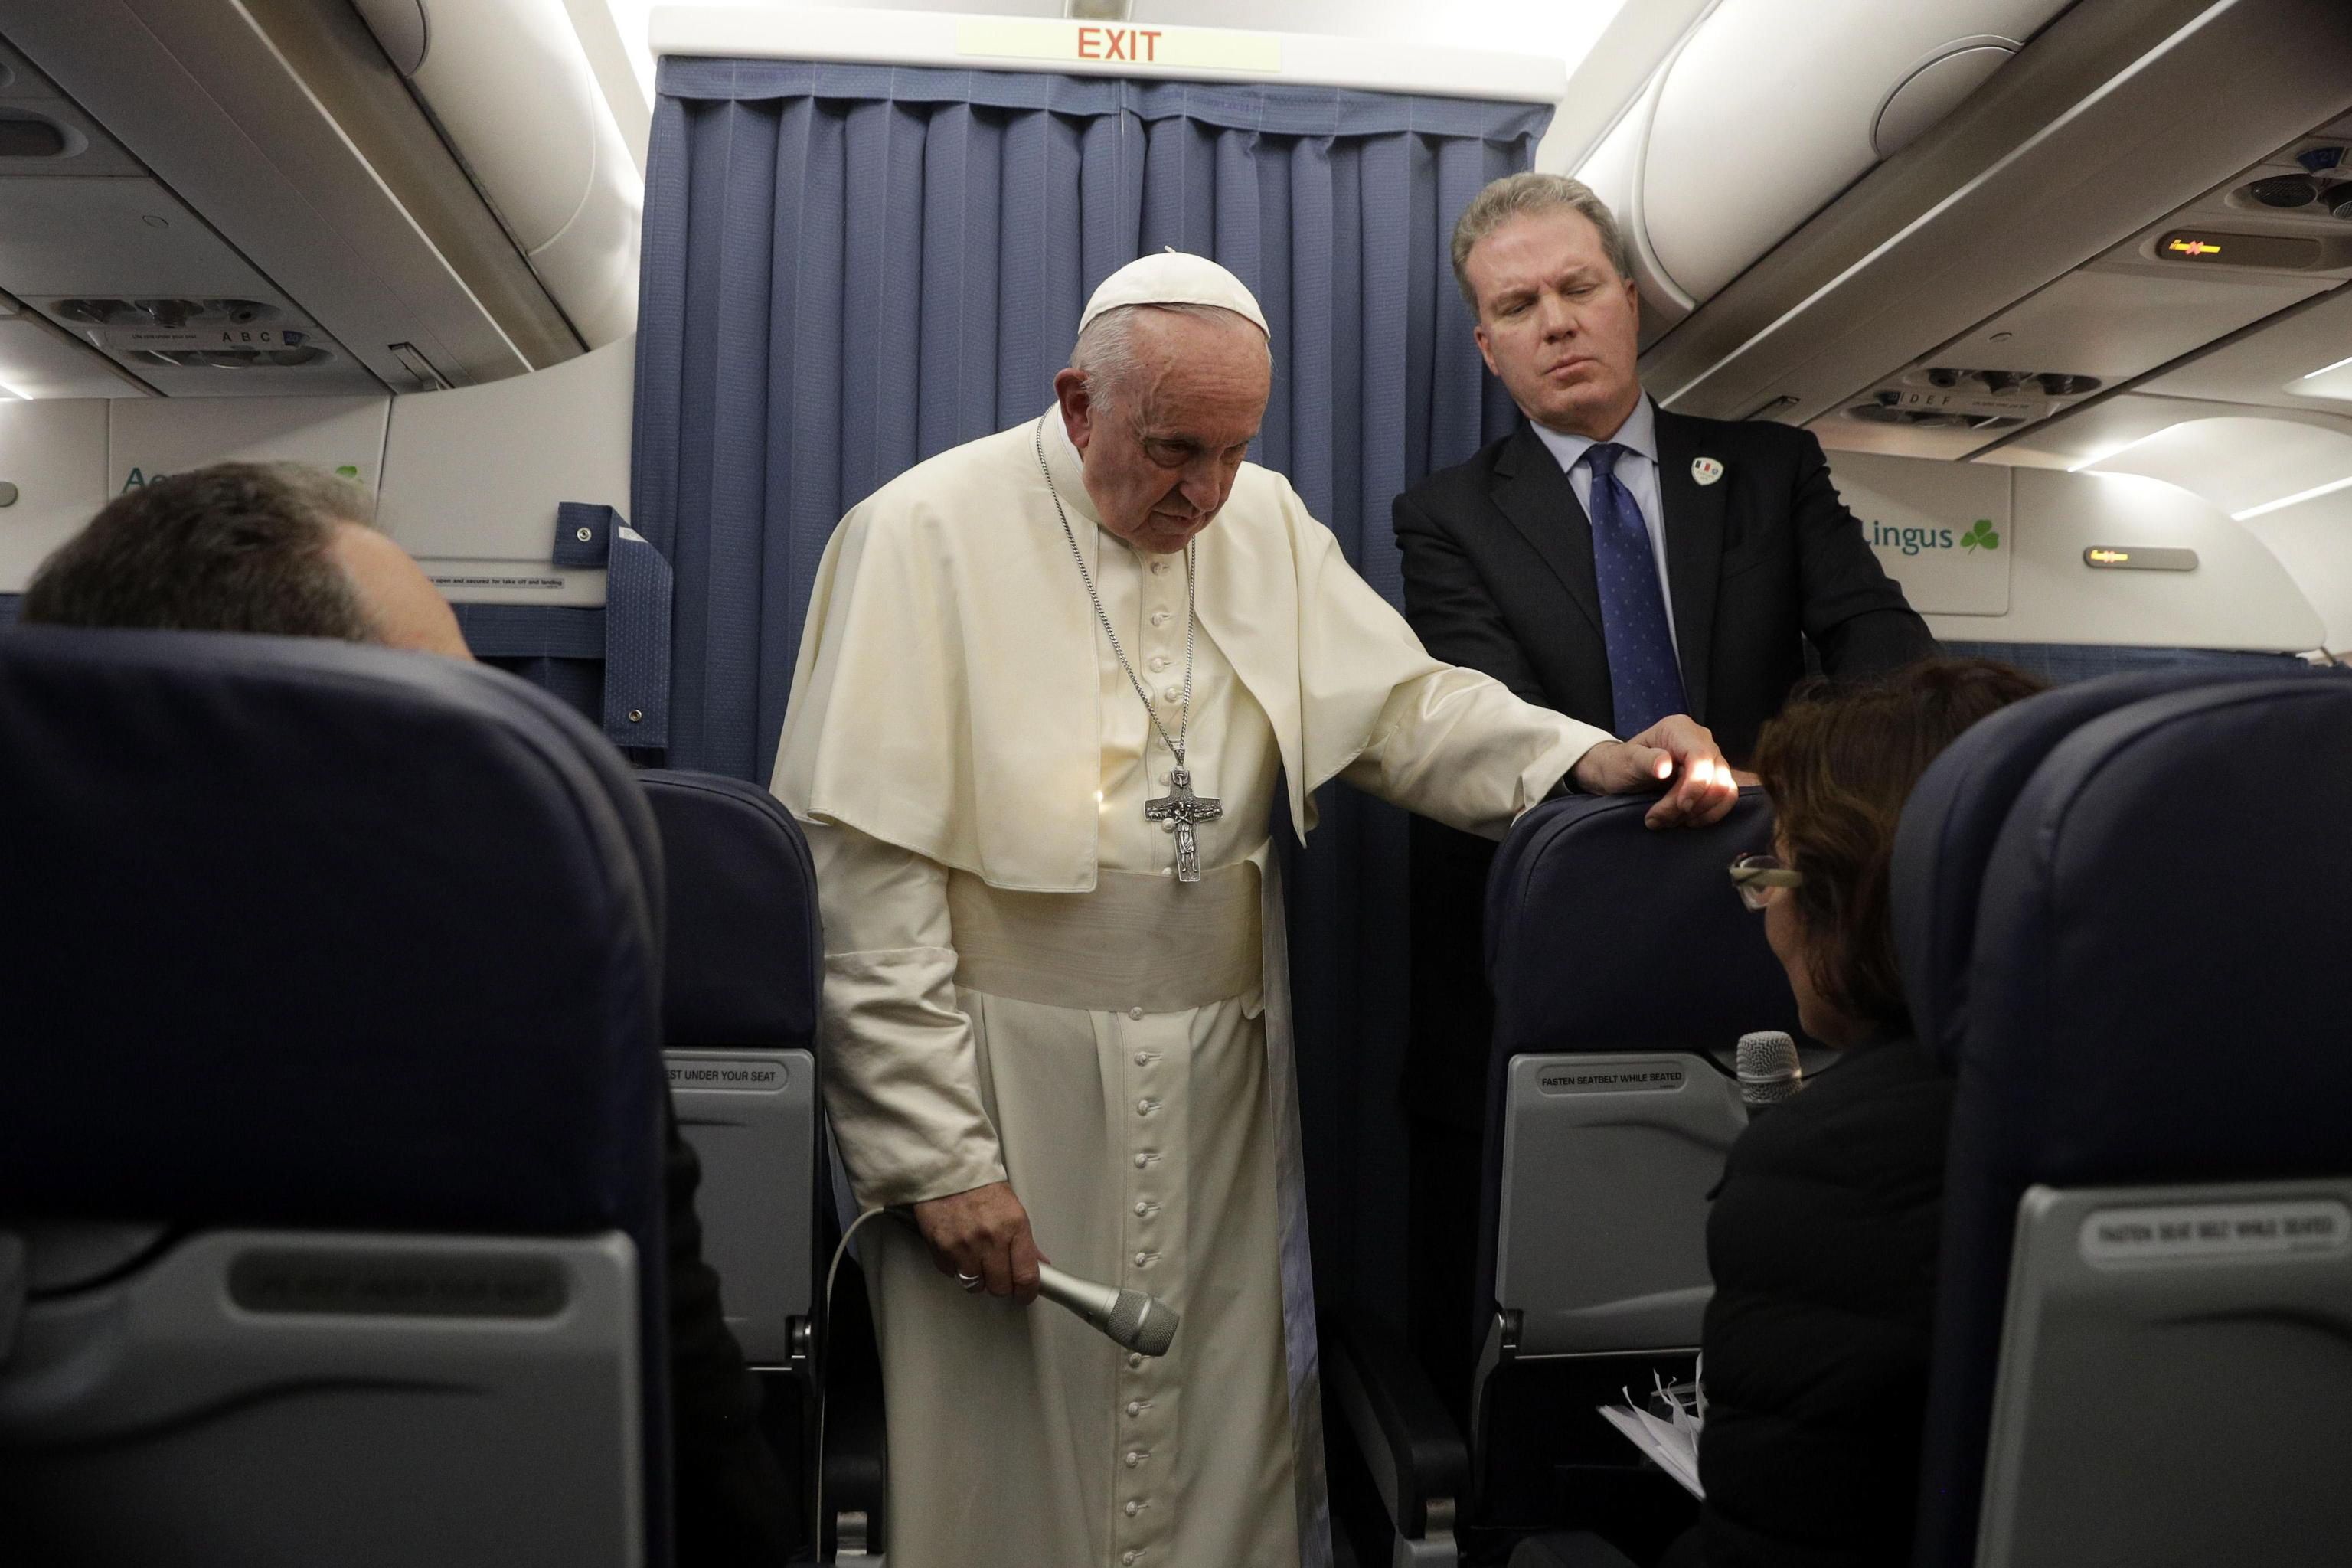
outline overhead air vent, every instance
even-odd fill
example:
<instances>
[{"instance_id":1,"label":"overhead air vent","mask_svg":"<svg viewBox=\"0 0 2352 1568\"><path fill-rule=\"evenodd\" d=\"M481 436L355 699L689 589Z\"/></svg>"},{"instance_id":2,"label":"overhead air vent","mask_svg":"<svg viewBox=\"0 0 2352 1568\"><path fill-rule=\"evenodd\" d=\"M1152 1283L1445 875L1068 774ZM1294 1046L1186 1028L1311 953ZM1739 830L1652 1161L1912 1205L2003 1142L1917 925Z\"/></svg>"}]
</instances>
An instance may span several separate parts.
<instances>
[{"instance_id":1,"label":"overhead air vent","mask_svg":"<svg viewBox=\"0 0 2352 1568\"><path fill-rule=\"evenodd\" d=\"M64 128L44 115L21 109L0 109L0 159L39 159L61 157L75 150L74 141Z\"/></svg>"},{"instance_id":2,"label":"overhead air vent","mask_svg":"<svg viewBox=\"0 0 2352 1568\"><path fill-rule=\"evenodd\" d=\"M276 320L281 313L277 306L251 300L166 298L129 300L106 298L77 298L58 300L51 309L59 319L79 324L108 327L179 329L193 323L200 325L221 322L242 326Z\"/></svg>"},{"instance_id":3,"label":"overhead air vent","mask_svg":"<svg viewBox=\"0 0 2352 1568\"><path fill-rule=\"evenodd\" d=\"M1912 376L1936 388L1980 390L1997 396L2039 394L2049 398L2081 396L2097 389L2102 383L2099 377L2066 372L1971 369L1937 365Z\"/></svg>"},{"instance_id":4,"label":"overhead air vent","mask_svg":"<svg viewBox=\"0 0 2352 1568\"><path fill-rule=\"evenodd\" d=\"M144 295L89 293L27 301L147 384L171 395L208 395L281 389L269 382L269 372L289 376L282 390L326 392L377 384L337 343L285 302L249 295L188 292ZM218 378L218 371L240 372L236 377Z\"/></svg>"},{"instance_id":5,"label":"overhead air vent","mask_svg":"<svg viewBox=\"0 0 2352 1568\"><path fill-rule=\"evenodd\" d=\"M2252 182L2236 194L2247 204L2272 210L2302 212L2317 207L2340 219L2352 219L2352 181L2324 183L2304 174L2270 176Z\"/></svg>"},{"instance_id":6,"label":"overhead air vent","mask_svg":"<svg viewBox=\"0 0 2352 1568\"><path fill-rule=\"evenodd\" d=\"M2025 424L2025 415L1978 414L1957 409L1919 407L1876 401L1854 405L1847 411L1849 416L1865 423L1929 430L2000 431Z\"/></svg>"},{"instance_id":7,"label":"overhead air vent","mask_svg":"<svg viewBox=\"0 0 2352 1568\"><path fill-rule=\"evenodd\" d=\"M297 367L328 363L333 356L325 350L310 344L298 347L271 349L225 348L137 350L124 356L132 363L144 363L169 366L241 370Z\"/></svg>"}]
</instances>

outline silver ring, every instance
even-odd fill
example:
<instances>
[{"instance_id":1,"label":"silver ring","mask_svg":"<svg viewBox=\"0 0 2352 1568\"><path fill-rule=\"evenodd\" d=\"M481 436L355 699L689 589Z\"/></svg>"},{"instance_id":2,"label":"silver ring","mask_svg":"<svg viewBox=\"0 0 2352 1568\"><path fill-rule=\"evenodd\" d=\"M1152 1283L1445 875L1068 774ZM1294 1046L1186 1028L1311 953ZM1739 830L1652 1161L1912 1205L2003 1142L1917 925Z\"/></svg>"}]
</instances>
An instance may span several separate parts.
<instances>
[{"instance_id":1,"label":"silver ring","mask_svg":"<svg viewBox=\"0 0 2352 1568\"><path fill-rule=\"evenodd\" d=\"M961 1288L967 1292L975 1292L982 1288L982 1280L980 1276L964 1274L958 1272L956 1279Z\"/></svg>"}]
</instances>

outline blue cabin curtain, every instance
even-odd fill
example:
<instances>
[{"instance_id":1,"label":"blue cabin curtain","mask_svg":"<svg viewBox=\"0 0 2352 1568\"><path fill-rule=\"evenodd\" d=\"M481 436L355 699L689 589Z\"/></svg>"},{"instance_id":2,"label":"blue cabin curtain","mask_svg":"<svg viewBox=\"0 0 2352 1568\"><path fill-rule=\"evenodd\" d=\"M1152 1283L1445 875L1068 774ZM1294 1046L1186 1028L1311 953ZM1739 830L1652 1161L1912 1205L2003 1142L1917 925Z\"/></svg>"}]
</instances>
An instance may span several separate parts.
<instances>
[{"instance_id":1,"label":"blue cabin curtain","mask_svg":"<svg viewBox=\"0 0 2352 1568\"><path fill-rule=\"evenodd\" d=\"M1275 377L1255 460L1284 472L1376 589L1402 602L1389 503L1403 487L1507 432L1517 413L1481 366L1450 271L1450 226L1485 182L1528 167L1549 109L1282 85L1223 85L793 62L669 58L662 62L646 180L631 521L674 570L667 762L765 782L772 764L812 582L825 540L848 508L921 458L1034 416L1049 405L1087 297L1118 265L1167 246L1213 257L1255 290L1272 326ZM1379 1215L1316 1203L1318 1264L1349 1275L1351 1225L1378 1226L1392 1256L1403 1210L1402 1172L1356 1169L1365 1140L1346 1130L1391 1116L1405 1007L1404 837L1397 814L1354 796L1327 799L1315 845L1290 866L1299 1039L1312 1187L1374 1195Z\"/></svg>"}]
</instances>

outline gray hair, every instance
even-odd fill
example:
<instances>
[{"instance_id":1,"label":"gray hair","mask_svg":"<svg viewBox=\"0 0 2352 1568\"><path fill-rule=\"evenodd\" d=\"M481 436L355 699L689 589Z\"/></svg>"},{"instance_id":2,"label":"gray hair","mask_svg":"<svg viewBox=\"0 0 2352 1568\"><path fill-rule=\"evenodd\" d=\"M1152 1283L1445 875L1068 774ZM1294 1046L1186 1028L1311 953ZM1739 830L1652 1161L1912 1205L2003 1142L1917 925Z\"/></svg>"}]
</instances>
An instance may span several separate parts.
<instances>
[{"instance_id":1,"label":"gray hair","mask_svg":"<svg viewBox=\"0 0 2352 1568\"><path fill-rule=\"evenodd\" d=\"M229 631L373 642L378 635L346 573L330 554L338 523L366 523L369 502L353 486L293 464L225 463L157 479L113 499L88 526L47 558L27 586L19 608L22 621L75 626Z\"/></svg>"},{"instance_id":2,"label":"gray hair","mask_svg":"<svg viewBox=\"0 0 2352 1568\"><path fill-rule=\"evenodd\" d=\"M1082 330L1071 353L1070 367L1086 375L1089 402L1108 412L1117 406L1123 388L1142 364L1134 340L1135 324L1143 311L1162 311L1228 326L1240 325L1270 354L1270 343L1249 318L1223 307L1189 302L1125 305L1104 311Z\"/></svg>"},{"instance_id":3,"label":"gray hair","mask_svg":"<svg viewBox=\"0 0 2352 1568\"><path fill-rule=\"evenodd\" d=\"M1475 321L1480 307L1467 273L1467 260L1476 245L1514 216L1561 210L1575 211L1588 219L1598 232L1605 253L1620 278L1630 279L1635 275L1631 247L1616 218L1603 201L1584 183L1564 175L1529 172L1505 176L1487 184L1472 201L1454 227L1451 250L1453 269L1461 293Z\"/></svg>"}]
</instances>

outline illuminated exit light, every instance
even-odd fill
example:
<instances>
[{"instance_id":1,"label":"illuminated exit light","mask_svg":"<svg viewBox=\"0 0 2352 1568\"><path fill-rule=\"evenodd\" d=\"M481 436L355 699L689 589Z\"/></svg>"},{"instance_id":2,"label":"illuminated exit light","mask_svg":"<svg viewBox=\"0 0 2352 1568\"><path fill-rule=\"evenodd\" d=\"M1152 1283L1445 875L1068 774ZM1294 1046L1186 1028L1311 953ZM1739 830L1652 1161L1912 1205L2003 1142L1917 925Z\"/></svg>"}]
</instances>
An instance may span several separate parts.
<instances>
[{"instance_id":1,"label":"illuminated exit light","mask_svg":"<svg viewBox=\"0 0 2352 1568\"><path fill-rule=\"evenodd\" d=\"M2202 240L2179 239L2176 238L2168 245L2167 248L2174 253L2192 257L2221 254L2223 248L2221 245Z\"/></svg>"}]
</instances>

